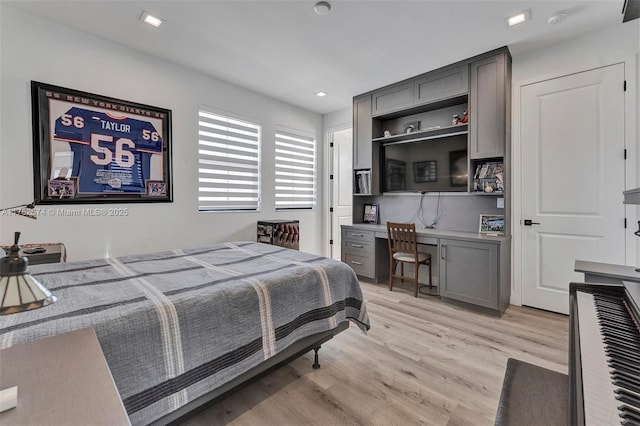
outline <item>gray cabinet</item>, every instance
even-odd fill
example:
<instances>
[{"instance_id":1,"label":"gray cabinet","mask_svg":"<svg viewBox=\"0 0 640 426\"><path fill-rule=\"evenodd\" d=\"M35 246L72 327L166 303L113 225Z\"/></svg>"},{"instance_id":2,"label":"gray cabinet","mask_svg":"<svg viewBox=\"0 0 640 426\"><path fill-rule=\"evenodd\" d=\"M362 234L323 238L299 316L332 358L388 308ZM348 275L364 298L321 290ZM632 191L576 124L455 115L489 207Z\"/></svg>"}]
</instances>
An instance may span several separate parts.
<instances>
[{"instance_id":1,"label":"gray cabinet","mask_svg":"<svg viewBox=\"0 0 640 426\"><path fill-rule=\"evenodd\" d=\"M506 114L510 80L507 79L509 62L506 52L473 62L470 67L469 114L469 158L474 159L502 157L505 153L507 122L508 118Z\"/></svg>"},{"instance_id":2,"label":"gray cabinet","mask_svg":"<svg viewBox=\"0 0 640 426\"><path fill-rule=\"evenodd\" d=\"M386 240L376 239L373 231L366 231L346 226L342 226L342 235L341 260L352 268L357 275L363 277L372 279L376 282L388 279L388 264L389 260L385 253L388 253Z\"/></svg>"},{"instance_id":3,"label":"gray cabinet","mask_svg":"<svg viewBox=\"0 0 640 426\"><path fill-rule=\"evenodd\" d=\"M372 115L375 116L412 107L415 103L415 82L414 81L398 84L385 89L379 90L372 94Z\"/></svg>"},{"instance_id":4,"label":"gray cabinet","mask_svg":"<svg viewBox=\"0 0 640 426\"><path fill-rule=\"evenodd\" d=\"M440 239L439 244L440 259L439 266L441 297L468 303L490 309L494 311L504 312L509 302L510 290L508 283L508 244L495 241L489 242L449 239Z\"/></svg>"},{"instance_id":5,"label":"gray cabinet","mask_svg":"<svg viewBox=\"0 0 640 426\"><path fill-rule=\"evenodd\" d=\"M416 104L422 104L437 101L467 94L469 90L469 64L464 64L437 71L431 72L417 79L415 85L416 95L415 93Z\"/></svg>"},{"instance_id":6,"label":"gray cabinet","mask_svg":"<svg viewBox=\"0 0 640 426\"><path fill-rule=\"evenodd\" d=\"M371 95L365 95L354 98L353 105L353 165L354 169L371 169L372 165L372 129L371 106Z\"/></svg>"}]
</instances>

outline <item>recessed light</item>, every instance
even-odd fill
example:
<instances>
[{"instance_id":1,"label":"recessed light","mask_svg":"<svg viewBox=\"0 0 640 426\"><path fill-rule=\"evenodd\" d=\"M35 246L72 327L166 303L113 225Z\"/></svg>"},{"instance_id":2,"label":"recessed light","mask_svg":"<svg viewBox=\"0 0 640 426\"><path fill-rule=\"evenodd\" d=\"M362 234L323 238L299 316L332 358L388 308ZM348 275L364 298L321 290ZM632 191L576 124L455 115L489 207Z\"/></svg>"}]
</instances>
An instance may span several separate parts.
<instances>
[{"instance_id":1,"label":"recessed light","mask_svg":"<svg viewBox=\"0 0 640 426\"><path fill-rule=\"evenodd\" d=\"M508 27L511 27L522 23L531 19L531 11L532 10L528 9L527 10L520 12L519 13L507 18L505 20Z\"/></svg>"},{"instance_id":2,"label":"recessed light","mask_svg":"<svg viewBox=\"0 0 640 426\"><path fill-rule=\"evenodd\" d=\"M326 1L318 1L314 6L314 10L316 14L321 15L326 15L330 12L331 8L331 4Z\"/></svg>"},{"instance_id":3,"label":"recessed light","mask_svg":"<svg viewBox=\"0 0 640 426\"><path fill-rule=\"evenodd\" d=\"M553 25L563 22L568 16L568 12L566 11L559 11L548 19L548 24Z\"/></svg>"},{"instance_id":4,"label":"recessed light","mask_svg":"<svg viewBox=\"0 0 640 426\"><path fill-rule=\"evenodd\" d=\"M327 93L323 91L319 91L314 94L319 97L323 97L327 95Z\"/></svg>"},{"instance_id":5,"label":"recessed light","mask_svg":"<svg viewBox=\"0 0 640 426\"><path fill-rule=\"evenodd\" d=\"M147 11L143 11L139 18L141 21L153 26L157 28L158 27L164 22L164 19L157 17L153 15L149 12Z\"/></svg>"}]
</instances>

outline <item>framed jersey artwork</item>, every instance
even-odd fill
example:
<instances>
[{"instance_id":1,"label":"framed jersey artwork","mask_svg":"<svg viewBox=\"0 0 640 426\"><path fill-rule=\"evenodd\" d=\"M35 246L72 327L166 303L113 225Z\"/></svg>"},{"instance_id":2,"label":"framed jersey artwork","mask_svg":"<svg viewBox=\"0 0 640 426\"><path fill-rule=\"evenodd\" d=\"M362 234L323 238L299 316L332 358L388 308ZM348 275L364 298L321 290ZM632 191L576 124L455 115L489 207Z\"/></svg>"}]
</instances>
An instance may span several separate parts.
<instances>
[{"instance_id":1,"label":"framed jersey artwork","mask_svg":"<svg viewBox=\"0 0 640 426\"><path fill-rule=\"evenodd\" d=\"M171 110L106 97L33 81L31 81L32 99L34 152L34 190L36 204L46 204L148 202L172 202L171 167Z\"/></svg>"}]
</instances>

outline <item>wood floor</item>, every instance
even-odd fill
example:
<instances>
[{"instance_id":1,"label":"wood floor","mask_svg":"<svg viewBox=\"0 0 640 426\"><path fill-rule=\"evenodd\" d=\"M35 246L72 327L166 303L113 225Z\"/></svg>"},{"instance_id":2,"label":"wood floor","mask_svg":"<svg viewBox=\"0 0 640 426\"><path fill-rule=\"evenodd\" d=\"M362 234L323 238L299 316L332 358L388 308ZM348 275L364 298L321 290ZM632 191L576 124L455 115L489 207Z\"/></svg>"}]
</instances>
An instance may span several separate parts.
<instances>
[{"instance_id":1,"label":"wood floor","mask_svg":"<svg viewBox=\"0 0 640 426\"><path fill-rule=\"evenodd\" d=\"M307 424L330 425L404 425L415 424L438 425L493 425L507 359L512 357L565 373L567 369L568 349L568 317L525 307L510 306L500 319L442 302L434 297L422 296L414 298L411 290L397 287L391 293L386 286L361 282L371 322L371 330L366 336L354 325L321 347L320 356L321 370L312 370L312 351L188 420L185 424L191 426L227 424L236 425L298 425Z\"/></svg>"}]
</instances>

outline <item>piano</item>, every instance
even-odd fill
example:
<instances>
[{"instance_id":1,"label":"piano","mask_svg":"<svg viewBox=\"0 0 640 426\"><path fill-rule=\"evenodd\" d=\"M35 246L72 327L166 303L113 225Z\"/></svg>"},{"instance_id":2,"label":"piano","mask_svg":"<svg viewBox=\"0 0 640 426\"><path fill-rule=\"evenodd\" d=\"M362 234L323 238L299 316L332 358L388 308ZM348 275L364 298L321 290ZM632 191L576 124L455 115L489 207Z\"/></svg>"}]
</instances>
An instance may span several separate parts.
<instances>
[{"instance_id":1,"label":"piano","mask_svg":"<svg viewBox=\"0 0 640 426\"><path fill-rule=\"evenodd\" d=\"M570 315L569 370L570 390L569 425L640 425L640 282L623 282L622 283L600 284L570 283Z\"/></svg>"}]
</instances>

